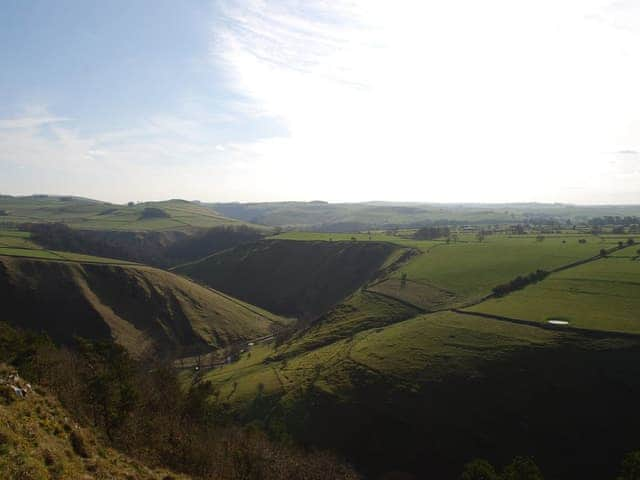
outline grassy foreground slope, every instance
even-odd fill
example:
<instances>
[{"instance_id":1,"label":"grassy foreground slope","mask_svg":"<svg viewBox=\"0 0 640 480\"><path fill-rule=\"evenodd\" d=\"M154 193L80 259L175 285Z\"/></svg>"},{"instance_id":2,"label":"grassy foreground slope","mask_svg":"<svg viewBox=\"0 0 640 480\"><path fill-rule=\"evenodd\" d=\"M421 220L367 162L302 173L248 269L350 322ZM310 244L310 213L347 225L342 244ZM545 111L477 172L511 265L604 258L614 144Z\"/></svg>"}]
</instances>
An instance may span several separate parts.
<instances>
[{"instance_id":1,"label":"grassy foreground slope","mask_svg":"<svg viewBox=\"0 0 640 480\"><path fill-rule=\"evenodd\" d=\"M372 242L304 242L277 240L268 240L243 245L176 268L176 272L190 277L236 297L283 315L312 319L323 313L376 276L377 272L399 248L391 244Z\"/></svg>"},{"instance_id":2,"label":"grassy foreground slope","mask_svg":"<svg viewBox=\"0 0 640 480\"><path fill-rule=\"evenodd\" d=\"M81 427L72 420L72 415L62 407L57 399L41 390L28 388L26 398L18 397L11 389L10 385L25 387L26 382L13 380L16 373L4 365L0 365L0 471L2 478L9 479L45 480L54 479L133 478L144 480L188 479L188 476L177 475L164 469L152 469L104 445L91 429Z\"/></svg>"},{"instance_id":3,"label":"grassy foreground slope","mask_svg":"<svg viewBox=\"0 0 640 480\"><path fill-rule=\"evenodd\" d=\"M280 318L262 310L168 272L147 266L103 264L96 262L27 259L18 257L0 256L0 302L3 306L1 313L3 319L21 327L47 332L55 341L68 342L76 335L91 339L112 338L133 353L139 354L148 349L165 349L177 351L194 352L227 346L232 343L270 334L279 324Z\"/></svg>"},{"instance_id":4,"label":"grassy foreground slope","mask_svg":"<svg viewBox=\"0 0 640 480\"><path fill-rule=\"evenodd\" d=\"M632 255L637 251L637 246L632 246L604 258L552 274L541 282L501 298L493 298L469 308L470 311L544 323L551 321L567 322L569 326L589 329L636 333L640 333L640 262L637 255Z\"/></svg>"},{"instance_id":5,"label":"grassy foreground slope","mask_svg":"<svg viewBox=\"0 0 640 480\"><path fill-rule=\"evenodd\" d=\"M141 231L188 231L198 228L208 228L222 225L241 224L242 222L224 217L200 204L183 200L138 203L130 206L114 204L88 199L64 196L36 196L18 197L0 196L0 210L3 214L0 218L1 222L20 223L60 222L79 229Z\"/></svg>"}]
</instances>

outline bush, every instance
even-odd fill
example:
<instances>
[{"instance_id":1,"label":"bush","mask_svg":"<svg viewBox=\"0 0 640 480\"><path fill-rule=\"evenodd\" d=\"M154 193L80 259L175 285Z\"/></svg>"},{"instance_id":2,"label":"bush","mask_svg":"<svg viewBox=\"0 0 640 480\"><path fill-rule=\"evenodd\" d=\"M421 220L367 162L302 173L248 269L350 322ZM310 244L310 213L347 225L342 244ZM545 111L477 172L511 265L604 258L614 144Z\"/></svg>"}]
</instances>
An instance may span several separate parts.
<instances>
[{"instance_id":1,"label":"bush","mask_svg":"<svg viewBox=\"0 0 640 480\"><path fill-rule=\"evenodd\" d=\"M501 476L501 480L543 480L542 474L539 468L530 457L516 457L512 462L512 463L505 467Z\"/></svg>"},{"instance_id":2,"label":"bush","mask_svg":"<svg viewBox=\"0 0 640 480\"><path fill-rule=\"evenodd\" d=\"M481 459L477 459L465 464L460 480L498 480L498 476L493 466L488 461Z\"/></svg>"}]
</instances>

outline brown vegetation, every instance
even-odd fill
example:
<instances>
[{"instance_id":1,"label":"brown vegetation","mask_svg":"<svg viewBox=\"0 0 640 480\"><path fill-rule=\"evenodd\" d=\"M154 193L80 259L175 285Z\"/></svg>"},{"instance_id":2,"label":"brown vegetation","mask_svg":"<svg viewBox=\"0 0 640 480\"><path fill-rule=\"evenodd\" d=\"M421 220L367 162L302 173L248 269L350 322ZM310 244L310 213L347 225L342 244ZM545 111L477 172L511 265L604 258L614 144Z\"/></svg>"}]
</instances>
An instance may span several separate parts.
<instances>
[{"instance_id":1,"label":"brown vegetation","mask_svg":"<svg viewBox=\"0 0 640 480\"><path fill-rule=\"evenodd\" d=\"M356 479L355 473L329 453L307 451L281 443L274 443L258 430L233 426L228 417L225 405L212 400L212 385L205 382L192 385L185 391L181 386L174 370L160 363L141 362L131 359L123 349L112 343L94 343L81 341L74 350L56 348L43 337L23 334L0 325L0 361L8 361L56 395L78 423L86 427L52 427L79 459L87 465L100 456L100 444L90 435L92 430L107 443L139 461L156 468L168 468L197 478L223 480L230 479ZM42 471L54 462L60 448L56 447L49 452L30 453L29 461L35 462ZM24 435L10 427L7 435ZM54 419L64 418L64 412L55 412ZM44 475L26 478L49 478ZM155 478L150 475L135 478Z\"/></svg>"}]
</instances>

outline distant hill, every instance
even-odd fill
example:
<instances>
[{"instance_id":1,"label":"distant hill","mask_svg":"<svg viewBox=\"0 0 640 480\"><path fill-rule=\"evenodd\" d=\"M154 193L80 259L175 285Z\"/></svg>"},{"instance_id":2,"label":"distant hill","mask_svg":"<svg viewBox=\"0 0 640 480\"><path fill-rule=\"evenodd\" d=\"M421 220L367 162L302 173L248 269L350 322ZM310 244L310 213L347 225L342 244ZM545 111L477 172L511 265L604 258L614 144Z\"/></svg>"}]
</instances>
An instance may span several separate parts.
<instances>
[{"instance_id":1,"label":"distant hill","mask_svg":"<svg viewBox=\"0 0 640 480\"><path fill-rule=\"evenodd\" d=\"M57 222L64 223L74 228L93 230L144 231L170 231L189 232L195 229L208 228L216 226L241 224L241 221L224 217L216 213L212 209L195 202L180 200L173 200L122 205L69 196L34 195L21 197L0 196L0 211L4 212L0 220L4 223L24 223Z\"/></svg>"},{"instance_id":2,"label":"distant hill","mask_svg":"<svg viewBox=\"0 0 640 480\"><path fill-rule=\"evenodd\" d=\"M233 343L267 335L277 329L281 321L279 317L168 272L147 266L91 263L89 258L82 262L0 256L0 301L2 318L17 326L45 332L58 342L67 343L77 336L93 339L113 339L134 354L139 354L148 349L189 353L195 353L227 346Z\"/></svg>"},{"instance_id":3,"label":"distant hill","mask_svg":"<svg viewBox=\"0 0 640 480\"><path fill-rule=\"evenodd\" d=\"M640 207L636 205L602 206L581 206L562 204L519 203L507 204L475 204L471 203L457 204L380 202L348 203L314 202L222 203L206 204L221 215L243 221L270 226L291 227L316 231L335 232L349 232L385 228L408 227L419 227L435 223L452 224L476 224L481 225L528 222L541 220L560 222L582 220L594 217L613 215L638 215Z\"/></svg>"}]
</instances>

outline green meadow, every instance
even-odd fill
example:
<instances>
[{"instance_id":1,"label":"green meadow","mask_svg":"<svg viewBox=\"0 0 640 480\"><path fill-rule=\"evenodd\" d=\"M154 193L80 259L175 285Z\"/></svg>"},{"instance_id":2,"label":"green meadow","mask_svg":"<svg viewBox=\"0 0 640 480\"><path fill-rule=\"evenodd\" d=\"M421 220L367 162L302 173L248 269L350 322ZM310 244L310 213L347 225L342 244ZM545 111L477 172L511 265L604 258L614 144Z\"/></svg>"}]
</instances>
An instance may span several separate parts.
<instances>
[{"instance_id":1,"label":"green meadow","mask_svg":"<svg viewBox=\"0 0 640 480\"><path fill-rule=\"evenodd\" d=\"M610 256L553 274L541 282L530 286L501 298L493 298L468 309L472 311L538 322L562 321L573 327L621 332L640 333L640 262L635 254L638 246L632 246L619 251Z\"/></svg>"}]
</instances>

